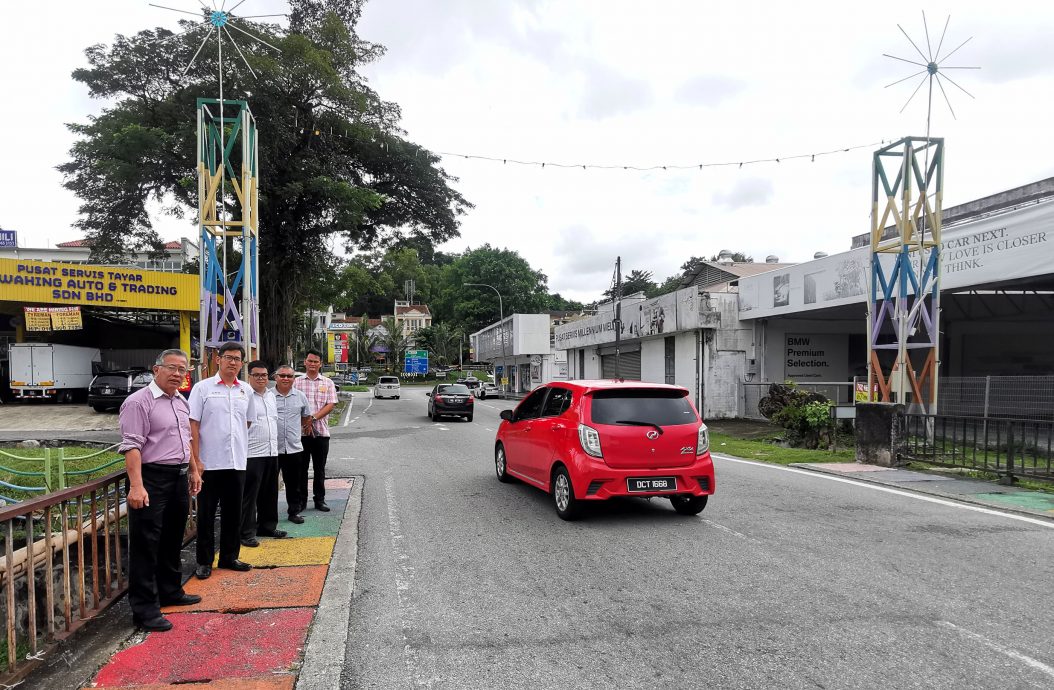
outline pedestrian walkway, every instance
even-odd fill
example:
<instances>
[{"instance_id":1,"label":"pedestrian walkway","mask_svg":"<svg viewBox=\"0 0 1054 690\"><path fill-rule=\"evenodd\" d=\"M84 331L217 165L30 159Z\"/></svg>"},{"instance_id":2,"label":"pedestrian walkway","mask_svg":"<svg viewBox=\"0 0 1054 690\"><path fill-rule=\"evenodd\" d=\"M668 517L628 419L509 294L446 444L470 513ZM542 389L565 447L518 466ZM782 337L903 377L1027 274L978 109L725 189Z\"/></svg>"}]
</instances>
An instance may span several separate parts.
<instances>
[{"instance_id":1,"label":"pedestrian walkway","mask_svg":"<svg viewBox=\"0 0 1054 690\"><path fill-rule=\"evenodd\" d=\"M183 607L169 607L162 610L174 627L168 632L138 634L131 645L117 652L100 670L89 687L122 688L152 690L193 688L206 685L212 690L260 689L265 690L291 690L296 682L310 628L321 600L342 519L353 487L353 479L327 479L326 501L333 510L328 514L311 510L304 513L305 522L298 525L282 520L278 527L290 534L286 539L262 539L259 548L242 547L240 559L255 566L247 573L218 569L206 580L189 579L184 591L202 596L200 604Z\"/></svg>"},{"instance_id":2,"label":"pedestrian walkway","mask_svg":"<svg viewBox=\"0 0 1054 690\"><path fill-rule=\"evenodd\" d=\"M965 478L953 475L930 473L858 463L795 463L792 467L819 472L916 492L1005 511L1054 520L1054 493L998 485L991 482Z\"/></svg>"}]
</instances>

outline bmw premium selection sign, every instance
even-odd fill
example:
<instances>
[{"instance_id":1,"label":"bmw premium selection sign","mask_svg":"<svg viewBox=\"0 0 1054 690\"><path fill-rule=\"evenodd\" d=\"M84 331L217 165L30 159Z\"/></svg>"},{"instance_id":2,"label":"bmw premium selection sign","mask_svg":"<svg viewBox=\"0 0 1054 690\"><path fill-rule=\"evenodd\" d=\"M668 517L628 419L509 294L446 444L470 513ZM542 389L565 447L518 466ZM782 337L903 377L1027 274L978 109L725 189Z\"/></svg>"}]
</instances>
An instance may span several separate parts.
<instances>
[{"instance_id":1,"label":"bmw premium selection sign","mask_svg":"<svg viewBox=\"0 0 1054 690\"><path fill-rule=\"evenodd\" d=\"M783 379L825 381L840 381L846 378L848 367L848 337L843 334L786 334L783 351L784 371Z\"/></svg>"}]
</instances>

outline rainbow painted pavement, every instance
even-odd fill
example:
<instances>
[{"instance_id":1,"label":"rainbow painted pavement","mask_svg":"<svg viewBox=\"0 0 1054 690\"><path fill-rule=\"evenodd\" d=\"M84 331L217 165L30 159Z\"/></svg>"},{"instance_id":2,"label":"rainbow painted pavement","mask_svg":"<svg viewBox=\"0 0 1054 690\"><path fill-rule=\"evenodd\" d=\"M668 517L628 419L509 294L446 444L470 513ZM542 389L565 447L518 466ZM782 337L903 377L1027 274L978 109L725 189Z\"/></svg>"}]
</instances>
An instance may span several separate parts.
<instances>
[{"instance_id":1,"label":"rainbow painted pavement","mask_svg":"<svg viewBox=\"0 0 1054 690\"><path fill-rule=\"evenodd\" d=\"M338 534L353 485L354 479L328 479L326 499L333 511L326 513L308 510L303 525L283 520L278 527L290 533L288 539L260 539L260 547L242 547L240 559L255 566L247 573L216 569L208 580L190 579L185 586L186 593L202 595L202 602L191 606L166 608L162 611L173 624L171 631L136 635L138 642L117 652L99 671L89 687L124 688L140 690L184 689L209 686L210 690L292 690L296 681L310 627L319 605Z\"/></svg>"}]
</instances>

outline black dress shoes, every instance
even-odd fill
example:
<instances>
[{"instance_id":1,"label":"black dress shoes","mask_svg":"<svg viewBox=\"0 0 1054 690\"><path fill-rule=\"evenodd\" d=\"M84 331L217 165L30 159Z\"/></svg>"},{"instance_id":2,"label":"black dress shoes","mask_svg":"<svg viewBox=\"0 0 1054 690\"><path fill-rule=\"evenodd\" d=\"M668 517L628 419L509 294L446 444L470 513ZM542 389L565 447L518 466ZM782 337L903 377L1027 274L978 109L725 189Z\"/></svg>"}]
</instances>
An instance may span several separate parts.
<instances>
[{"instance_id":1,"label":"black dress shoes","mask_svg":"<svg viewBox=\"0 0 1054 690\"><path fill-rule=\"evenodd\" d=\"M253 567L251 565L240 560L235 560L228 563L220 563L217 567L242 572L250 571Z\"/></svg>"},{"instance_id":2,"label":"black dress shoes","mask_svg":"<svg viewBox=\"0 0 1054 690\"><path fill-rule=\"evenodd\" d=\"M209 565L198 565L195 571L195 576L199 579L203 580L209 578L212 572L212 567Z\"/></svg>"},{"instance_id":3,"label":"black dress shoes","mask_svg":"<svg viewBox=\"0 0 1054 690\"><path fill-rule=\"evenodd\" d=\"M294 514L287 517L289 521L295 524L303 524L305 521L303 517L298 514Z\"/></svg>"},{"instance_id":4,"label":"black dress shoes","mask_svg":"<svg viewBox=\"0 0 1054 690\"><path fill-rule=\"evenodd\" d=\"M164 617L159 615L156 617L144 620L140 620L133 617L134 624L143 629L150 632L161 632L170 630L174 625Z\"/></svg>"},{"instance_id":5,"label":"black dress shoes","mask_svg":"<svg viewBox=\"0 0 1054 690\"><path fill-rule=\"evenodd\" d=\"M322 512L330 512L330 507L323 501L319 502L315 502L315 509Z\"/></svg>"},{"instance_id":6,"label":"black dress shoes","mask_svg":"<svg viewBox=\"0 0 1054 690\"><path fill-rule=\"evenodd\" d=\"M289 535L286 531L277 529L271 532L262 533L258 533L257 536L267 537L277 539L285 538Z\"/></svg>"},{"instance_id":7,"label":"black dress shoes","mask_svg":"<svg viewBox=\"0 0 1054 690\"><path fill-rule=\"evenodd\" d=\"M258 547L261 543L255 538L244 538L240 540L241 546L252 547Z\"/></svg>"},{"instance_id":8,"label":"black dress shoes","mask_svg":"<svg viewBox=\"0 0 1054 690\"><path fill-rule=\"evenodd\" d=\"M201 602L202 597L198 595L193 595L184 593L178 597L172 599L160 601L162 606L182 606L194 604Z\"/></svg>"}]
</instances>

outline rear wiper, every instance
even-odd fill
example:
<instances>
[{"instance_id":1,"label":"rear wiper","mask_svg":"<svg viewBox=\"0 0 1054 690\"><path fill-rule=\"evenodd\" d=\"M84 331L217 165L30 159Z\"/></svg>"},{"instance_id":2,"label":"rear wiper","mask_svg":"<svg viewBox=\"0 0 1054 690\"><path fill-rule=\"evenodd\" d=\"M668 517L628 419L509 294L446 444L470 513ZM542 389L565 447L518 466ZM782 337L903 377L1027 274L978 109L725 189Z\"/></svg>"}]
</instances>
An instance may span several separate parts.
<instances>
[{"instance_id":1,"label":"rear wiper","mask_svg":"<svg viewBox=\"0 0 1054 690\"><path fill-rule=\"evenodd\" d=\"M651 422L635 420L616 420L615 424L620 425L647 426L654 428L661 436L663 432L662 427L655 423Z\"/></svg>"}]
</instances>

